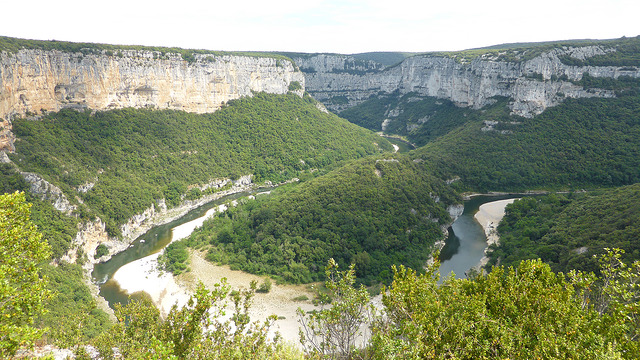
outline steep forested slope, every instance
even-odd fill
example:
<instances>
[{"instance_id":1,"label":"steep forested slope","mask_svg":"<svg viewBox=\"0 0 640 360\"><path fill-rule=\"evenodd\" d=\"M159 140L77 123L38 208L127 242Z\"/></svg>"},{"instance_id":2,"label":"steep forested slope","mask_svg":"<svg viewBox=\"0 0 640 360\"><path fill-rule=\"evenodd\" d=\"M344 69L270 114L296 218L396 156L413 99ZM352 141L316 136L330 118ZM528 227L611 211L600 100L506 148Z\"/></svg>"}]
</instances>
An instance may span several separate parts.
<instances>
[{"instance_id":1,"label":"steep forested slope","mask_svg":"<svg viewBox=\"0 0 640 360\"><path fill-rule=\"evenodd\" d=\"M321 279L327 259L334 258L342 267L355 262L358 277L366 283L389 280L391 264L404 264L420 271L430 255L434 242L443 238L441 227L451 221L446 207L459 202L458 196L442 181L430 175L424 165L412 161L406 156L397 155L385 158L375 157L356 161L329 173L289 189L280 189L271 196L251 201L205 223L188 241L191 245L210 244L209 260L230 264L235 268L259 274L270 274L288 282L307 282Z\"/></svg>"},{"instance_id":2,"label":"steep forested slope","mask_svg":"<svg viewBox=\"0 0 640 360\"><path fill-rule=\"evenodd\" d=\"M373 97L359 105L340 112L340 116L356 124L374 131L383 131L389 134L406 136L409 140L418 146L422 146L429 142L470 121L480 119L483 113L467 108L458 107L448 100L422 96L412 93L404 95L397 93L383 94Z\"/></svg>"},{"instance_id":3,"label":"steep forested slope","mask_svg":"<svg viewBox=\"0 0 640 360\"><path fill-rule=\"evenodd\" d=\"M58 344L62 346L68 346L79 340L84 341L109 327L110 322L107 314L96 306L96 302L85 282L83 270L80 264L85 260L81 255L77 264L69 264L59 260L68 250L77 231L78 219L65 215L53 207L49 202L40 200L28 192L29 186L22 177L13 167L7 164L0 164L0 194L11 193L18 191L25 192L25 199L32 204L30 210L30 219L43 236L43 240L49 244L51 249L51 260L55 261L56 265L42 264L42 274L49 279L47 290L51 292L52 296L46 303L45 308L46 312L36 320L36 326L50 329L45 335L49 342Z\"/></svg>"},{"instance_id":4,"label":"steep forested slope","mask_svg":"<svg viewBox=\"0 0 640 360\"><path fill-rule=\"evenodd\" d=\"M53 259L58 259L68 251L71 242L77 231L78 220L76 218L67 216L54 208L52 204L47 201L43 201L29 193L30 186L11 164L0 164L0 194L7 193L12 193L18 191L25 192L26 200L32 204L31 211L31 218L51 247Z\"/></svg>"},{"instance_id":5,"label":"steep forested slope","mask_svg":"<svg viewBox=\"0 0 640 360\"><path fill-rule=\"evenodd\" d=\"M76 194L88 207L82 210L84 215L99 215L105 222L110 235L119 234L118 226L153 203L155 199L166 198L169 205L177 204L190 185L202 185L216 178L236 177L247 174L254 174L256 183L267 180L278 182L292 178L309 169L322 168L346 159L356 158L392 149L388 142L331 114L324 114L316 108L314 100L309 97L302 99L296 95L279 95L257 94L253 97L234 101L218 112L203 115L174 111L158 111L139 109L125 109L94 113L66 110L46 116L42 121L19 120L14 122L14 131L19 140L16 144L17 152L10 157L24 171L37 172L69 194ZM87 192L78 192L78 187L89 184L96 185ZM197 197L201 194L196 190L188 195Z\"/></svg>"},{"instance_id":6,"label":"steep forested slope","mask_svg":"<svg viewBox=\"0 0 640 360\"><path fill-rule=\"evenodd\" d=\"M604 248L619 248L627 251L623 258L627 262L640 259L640 184L633 185L581 194L555 195L523 199L515 202L507 207L505 217L498 227L501 242L490 255L490 264L500 263L506 266L517 265L521 260L540 258L551 265L554 271L567 272L572 269L596 271L599 265L593 255L599 255L605 252Z\"/></svg>"},{"instance_id":7,"label":"steep forested slope","mask_svg":"<svg viewBox=\"0 0 640 360\"><path fill-rule=\"evenodd\" d=\"M455 129L433 141L413 153L414 157L428 162L445 179L461 178L457 189L490 190L521 190L537 188L577 188L585 186L615 186L632 184L640 181L640 96L627 96L614 99L568 99L564 103L530 119L509 116L505 107L500 103L483 110L483 120L475 120Z\"/></svg>"}]
</instances>

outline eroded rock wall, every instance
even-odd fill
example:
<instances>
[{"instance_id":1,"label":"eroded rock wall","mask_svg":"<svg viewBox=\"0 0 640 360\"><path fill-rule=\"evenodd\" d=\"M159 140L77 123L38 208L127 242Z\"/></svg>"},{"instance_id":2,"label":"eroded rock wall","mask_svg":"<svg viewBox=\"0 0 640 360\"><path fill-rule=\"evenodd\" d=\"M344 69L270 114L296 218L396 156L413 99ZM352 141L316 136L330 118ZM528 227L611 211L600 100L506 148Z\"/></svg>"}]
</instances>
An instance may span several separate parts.
<instances>
[{"instance_id":1,"label":"eroded rock wall","mask_svg":"<svg viewBox=\"0 0 640 360\"><path fill-rule=\"evenodd\" d=\"M13 151L10 120L15 117L38 115L46 111L57 111L64 108L103 110L128 107L146 107L160 109L173 109L201 113L217 111L227 101L244 96L251 96L253 92L286 93L291 82L298 82L304 90L304 75L289 61L266 57L237 56L231 55L218 56L195 54L195 61L187 62L178 54L161 54L151 51L121 51L118 55L87 55L57 51L23 50L16 53L0 52L0 142L1 150Z\"/></svg>"},{"instance_id":2,"label":"eroded rock wall","mask_svg":"<svg viewBox=\"0 0 640 360\"><path fill-rule=\"evenodd\" d=\"M492 102L495 95L513 99L511 107L514 114L529 117L539 114L547 108L558 104L566 98L601 97L615 97L614 91L601 89L586 89L574 83L587 74L596 77L616 78L620 76L640 77L640 69L634 67L596 66L569 66L560 61L561 56L569 56L581 60L615 50L596 46L556 48L526 61L501 61L494 55L481 56L469 62L465 62L442 56L416 56L408 58L399 64L382 70L378 66L361 64L360 68L349 70L344 55L321 55L293 59L305 71L307 91L319 100L324 102L331 111L339 111L354 106L379 93L391 93L397 91L403 94L414 92L420 95L448 99L461 106L480 108Z\"/></svg>"}]
</instances>

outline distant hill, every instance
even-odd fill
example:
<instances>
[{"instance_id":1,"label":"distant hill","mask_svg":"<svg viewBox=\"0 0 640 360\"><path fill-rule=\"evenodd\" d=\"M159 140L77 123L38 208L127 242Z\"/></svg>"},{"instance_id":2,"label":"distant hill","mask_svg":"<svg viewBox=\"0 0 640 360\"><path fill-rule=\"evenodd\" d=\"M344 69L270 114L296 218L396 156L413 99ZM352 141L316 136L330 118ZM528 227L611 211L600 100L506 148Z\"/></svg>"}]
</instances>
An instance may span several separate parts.
<instances>
[{"instance_id":1,"label":"distant hill","mask_svg":"<svg viewBox=\"0 0 640 360\"><path fill-rule=\"evenodd\" d=\"M449 101L460 107L479 109L493 103L495 97L505 97L513 100L509 105L512 113L526 117L531 117L570 98L614 97L610 82L640 79L640 37L610 40L553 42L529 44L519 47L515 44L478 49L446 52L431 52L413 55L391 66L383 66L377 62L344 55L309 55L303 58L292 57L306 75L306 88L309 93L337 114L369 102L381 101L386 102L390 98L400 99L411 94L411 99L431 97ZM393 121L403 114L404 106L390 106L375 114L379 121L375 130L380 130L382 122L387 119ZM406 132L415 129L416 121L430 115L426 113L406 124L411 126ZM598 82L585 82L587 77ZM345 73L352 76L340 76Z\"/></svg>"}]
</instances>

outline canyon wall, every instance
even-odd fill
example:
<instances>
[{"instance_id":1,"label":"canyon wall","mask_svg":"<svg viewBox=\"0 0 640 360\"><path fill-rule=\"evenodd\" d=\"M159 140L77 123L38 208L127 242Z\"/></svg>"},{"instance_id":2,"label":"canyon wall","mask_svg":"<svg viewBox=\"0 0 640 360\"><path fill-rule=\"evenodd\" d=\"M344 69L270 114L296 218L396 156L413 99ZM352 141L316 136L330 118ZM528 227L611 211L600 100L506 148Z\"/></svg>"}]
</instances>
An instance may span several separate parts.
<instances>
[{"instance_id":1,"label":"canyon wall","mask_svg":"<svg viewBox=\"0 0 640 360\"><path fill-rule=\"evenodd\" d=\"M621 76L640 78L640 69L633 67L599 66L570 66L561 61L562 56L582 60L616 50L600 46L555 48L527 60L506 61L500 59L500 54L488 53L469 61L451 56L422 55L410 57L396 65L382 69L378 63L358 61L345 55L330 55L324 54L294 57L294 60L305 73L307 91L331 110L337 112L356 105L381 92L388 94L396 91L402 94L413 93L451 100L459 106L469 106L477 109L493 102L493 97L498 96L512 98L511 109L514 114L529 117L539 114L548 107L559 104L564 98L603 97L612 97L616 94L612 90L586 88L576 83L586 74L595 77L617 78Z\"/></svg>"},{"instance_id":2,"label":"canyon wall","mask_svg":"<svg viewBox=\"0 0 640 360\"><path fill-rule=\"evenodd\" d=\"M13 140L11 131L11 118L38 115L47 111L57 111L64 108L103 110L128 107L164 109L173 109L201 113L217 111L227 101L259 92L283 94L289 90L290 83L297 82L304 88L304 75L289 61L277 58L228 55L194 54L194 61L184 61L180 54L163 54L154 51L138 50L122 50L116 55L71 53L67 52L35 50L12 52L0 52L0 150L13 150Z\"/></svg>"}]
</instances>

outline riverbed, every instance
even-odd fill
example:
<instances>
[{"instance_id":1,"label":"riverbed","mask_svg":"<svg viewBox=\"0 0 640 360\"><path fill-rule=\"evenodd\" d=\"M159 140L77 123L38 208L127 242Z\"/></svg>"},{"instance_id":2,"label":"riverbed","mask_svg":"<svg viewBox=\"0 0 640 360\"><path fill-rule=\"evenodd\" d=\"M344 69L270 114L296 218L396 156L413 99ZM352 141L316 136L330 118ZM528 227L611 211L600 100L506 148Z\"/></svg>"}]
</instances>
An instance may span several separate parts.
<instances>
[{"instance_id":1,"label":"riverbed","mask_svg":"<svg viewBox=\"0 0 640 360\"><path fill-rule=\"evenodd\" d=\"M140 298L142 290L150 296L163 315L167 314L173 304L182 305L186 303L197 283L201 280L210 289L224 277L234 289L248 288L251 281L263 282L262 277L231 270L226 266L217 266L204 260L204 254L191 251L191 271L175 277L170 274L163 274L157 270L157 259L162 249L172 241L186 237L207 218L211 217L215 212L225 210L221 206L226 202L250 195L246 192L222 198L193 211L171 223L154 228L136 240L128 250L115 256L108 262L96 265L93 274L94 281L101 284L100 295L106 298L112 308L117 303L126 303L131 298ZM505 203L495 201L514 196L480 196L466 202L463 214L457 219L449 230L449 237L441 253L441 262L440 272L444 276L453 272L457 278L464 278L467 271L478 264L482 260L487 243L486 231L474 217L482 206L489 206L493 203L492 210L504 210ZM268 294L256 294L250 315L253 320L263 320L269 315L274 314L280 317L274 329L282 333L283 338L291 342L298 342L298 323L295 311L300 306L306 311L314 310L311 300L315 296L310 286L274 285ZM492 212L488 215L481 211L485 217L480 220L494 222L496 227L498 220Z\"/></svg>"},{"instance_id":2,"label":"riverbed","mask_svg":"<svg viewBox=\"0 0 640 360\"><path fill-rule=\"evenodd\" d=\"M190 251L190 271L175 277L171 274L159 272L157 260L162 251L169 243L188 236L207 219L225 209L224 202L234 201L240 197L249 198L249 193L241 193L222 198L193 211L174 222L154 228L136 240L131 247L105 263L96 265L92 274L94 282L101 284L100 293L113 308L116 303L126 303L131 299L141 299L144 293L148 295L163 316L167 315L174 304L181 306L187 302L199 281L211 289L225 277L232 289L248 289L252 280L260 284L265 278L239 271L230 270L228 266L218 266L205 260L202 252ZM264 321L270 315L277 315L279 319L272 329L272 335L276 331L280 332L284 339L293 343L298 342L298 318L295 311L300 307L305 311L314 310L313 299L315 295L309 285L281 285L273 284L270 293L256 293L249 314L253 321ZM270 193L266 191L255 195Z\"/></svg>"},{"instance_id":3,"label":"riverbed","mask_svg":"<svg viewBox=\"0 0 640 360\"><path fill-rule=\"evenodd\" d=\"M488 240L492 243L498 240L495 229L504 215L504 209L506 205L515 201L517 197L512 195L488 196L476 196L465 202L463 214L454 222L449 230L449 235L441 252L440 258L441 264L439 270L442 278L449 276L453 273L456 278L465 278L469 270L486 264L485 252L488 245Z\"/></svg>"},{"instance_id":4,"label":"riverbed","mask_svg":"<svg viewBox=\"0 0 640 360\"><path fill-rule=\"evenodd\" d=\"M192 232L195 227L201 225L205 217L212 215L210 210L231 201L248 196L251 192L241 192L222 197L189 212L182 217L166 224L154 227L131 243L128 249L115 255L107 262L96 264L92 273L92 281L100 285L100 294L109 304L113 308L116 303L127 303L130 298L139 299L143 296L135 292L143 289L136 290L132 285L124 290L114 278L114 274L127 265L130 271L121 270L121 274L125 274L125 278L130 275L143 273L145 278L149 276L150 265L159 254L172 240L176 229L181 236L185 237Z\"/></svg>"}]
</instances>

